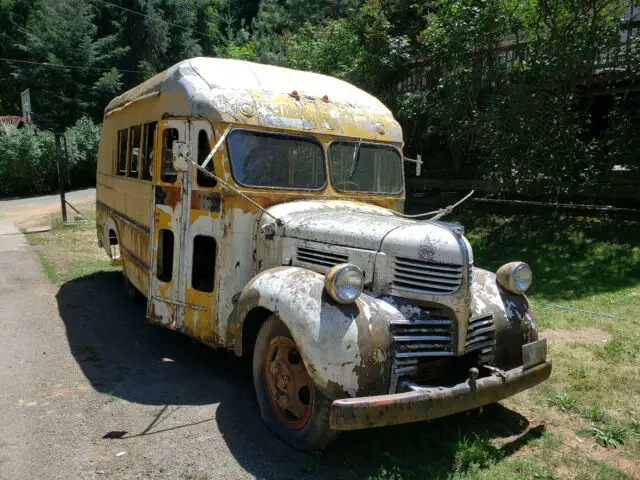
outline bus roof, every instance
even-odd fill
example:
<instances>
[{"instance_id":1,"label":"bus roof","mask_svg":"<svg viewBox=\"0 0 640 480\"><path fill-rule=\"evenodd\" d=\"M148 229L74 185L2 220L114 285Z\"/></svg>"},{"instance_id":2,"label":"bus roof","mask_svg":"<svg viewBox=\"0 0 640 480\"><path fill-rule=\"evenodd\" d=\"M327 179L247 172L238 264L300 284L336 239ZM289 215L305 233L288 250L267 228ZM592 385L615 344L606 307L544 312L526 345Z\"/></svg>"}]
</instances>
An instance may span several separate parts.
<instances>
[{"instance_id":1,"label":"bus roof","mask_svg":"<svg viewBox=\"0 0 640 480\"><path fill-rule=\"evenodd\" d=\"M163 104L161 110L165 114L173 116L198 116L217 121L255 125L295 131L305 130L320 133L398 143L402 141L401 129L391 112L375 97L344 81L324 75L238 60L199 57L182 61L112 100L105 109L105 117L122 110L139 101L153 99Z\"/></svg>"}]
</instances>

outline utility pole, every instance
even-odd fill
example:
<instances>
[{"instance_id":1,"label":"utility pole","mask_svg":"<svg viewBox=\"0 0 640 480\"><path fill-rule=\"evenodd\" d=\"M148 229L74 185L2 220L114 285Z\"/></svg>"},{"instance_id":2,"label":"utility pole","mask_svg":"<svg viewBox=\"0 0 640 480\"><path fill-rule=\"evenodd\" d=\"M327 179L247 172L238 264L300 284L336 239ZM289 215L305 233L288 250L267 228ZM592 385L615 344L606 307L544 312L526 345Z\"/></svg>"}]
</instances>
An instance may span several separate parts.
<instances>
[{"instance_id":1,"label":"utility pole","mask_svg":"<svg viewBox=\"0 0 640 480\"><path fill-rule=\"evenodd\" d=\"M65 196L65 180L66 164L67 163L63 164L61 148L60 143L60 139L61 133L54 133L55 138L56 154L56 158L58 173L59 187L60 191L61 207L63 221L66 225L67 221L66 203Z\"/></svg>"}]
</instances>

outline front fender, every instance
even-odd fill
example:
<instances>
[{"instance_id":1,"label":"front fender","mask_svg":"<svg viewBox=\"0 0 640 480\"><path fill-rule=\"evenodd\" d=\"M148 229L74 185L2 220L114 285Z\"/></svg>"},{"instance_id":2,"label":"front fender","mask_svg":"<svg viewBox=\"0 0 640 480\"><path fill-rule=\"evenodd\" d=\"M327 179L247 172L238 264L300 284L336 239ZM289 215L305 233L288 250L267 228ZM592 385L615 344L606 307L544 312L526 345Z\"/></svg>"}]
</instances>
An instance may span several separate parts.
<instances>
[{"instance_id":1,"label":"front fender","mask_svg":"<svg viewBox=\"0 0 640 480\"><path fill-rule=\"evenodd\" d=\"M501 287L498 283L494 273L478 268L473 268L473 280L471 288L472 298L471 305L472 315L480 315L489 311L493 312L494 323L496 327L496 344L494 356L495 365L503 369L511 369L522 365L522 345L538 339L536 319L525 296L511 293Z\"/></svg>"},{"instance_id":2,"label":"front fender","mask_svg":"<svg viewBox=\"0 0 640 480\"><path fill-rule=\"evenodd\" d=\"M235 344L236 352L240 354L242 347L242 327L247 314L256 307L262 307L276 314L285 323L298 347L310 375L321 392L331 399L388 393L391 371L389 322L401 313L384 302L363 293L355 303L348 305L338 305L324 291L324 275L297 267L277 267L263 272L254 277L244 289L238 300L236 316L237 322Z\"/></svg>"}]
</instances>

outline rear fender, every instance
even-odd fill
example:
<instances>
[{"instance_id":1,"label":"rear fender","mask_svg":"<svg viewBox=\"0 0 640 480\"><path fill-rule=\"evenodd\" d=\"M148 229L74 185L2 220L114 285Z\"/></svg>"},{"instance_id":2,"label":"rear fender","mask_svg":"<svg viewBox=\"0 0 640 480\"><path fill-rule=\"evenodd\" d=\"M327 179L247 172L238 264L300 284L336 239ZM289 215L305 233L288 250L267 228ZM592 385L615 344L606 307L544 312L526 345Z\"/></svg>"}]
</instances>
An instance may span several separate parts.
<instances>
[{"instance_id":1,"label":"rear fender","mask_svg":"<svg viewBox=\"0 0 640 480\"><path fill-rule=\"evenodd\" d=\"M390 381L391 361L389 357L390 339L388 324L392 318L401 317L400 312L381 300L364 294L354 303L349 305L338 305L324 291L324 275L297 267L277 267L263 272L254 277L244 289L238 300L236 315L237 323L233 342L237 356L242 354L242 328L248 313L254 308L262 307L276 314L288 328L298 346L308 372L321 392L330 399L387 393Z\"/></svg>"}]
</instances>

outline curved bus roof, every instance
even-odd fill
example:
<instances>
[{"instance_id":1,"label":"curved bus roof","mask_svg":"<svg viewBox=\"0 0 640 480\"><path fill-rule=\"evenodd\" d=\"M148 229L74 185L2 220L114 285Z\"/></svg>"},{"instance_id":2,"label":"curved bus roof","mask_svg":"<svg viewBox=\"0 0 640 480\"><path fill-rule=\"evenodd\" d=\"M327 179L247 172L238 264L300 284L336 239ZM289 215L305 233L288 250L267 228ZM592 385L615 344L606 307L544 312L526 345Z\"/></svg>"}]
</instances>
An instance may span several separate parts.
<instances>
[{"instance_id":1,"label":"curved bus roof","mask_svg":"<svg viewBox=\"0 0 640 480\"><path fill-rule=\"evenodd\" d=\"M182 61L112 100L105 109L105 118L141 101L154 101L163 115L204 117L216 121L262 126L295 131L303 130L334 135L398 143L402 142L401 128L389 110L375 97L344 81L324 75L238 60L200 57Z\"/></svg>"}]
</instances>

